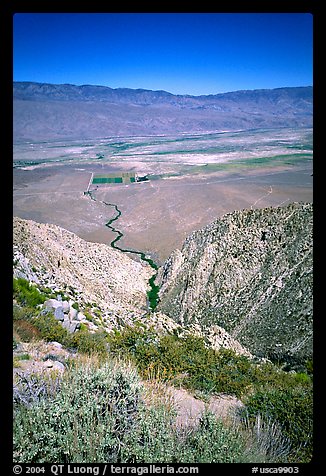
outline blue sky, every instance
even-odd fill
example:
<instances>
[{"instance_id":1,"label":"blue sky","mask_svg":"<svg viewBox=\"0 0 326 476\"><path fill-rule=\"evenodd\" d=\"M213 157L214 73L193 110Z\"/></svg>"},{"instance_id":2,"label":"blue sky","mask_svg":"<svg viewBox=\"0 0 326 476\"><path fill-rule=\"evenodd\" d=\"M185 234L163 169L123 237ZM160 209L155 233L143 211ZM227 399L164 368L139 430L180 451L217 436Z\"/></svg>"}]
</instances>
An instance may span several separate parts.
<instances>
[{"instance_id":1,"label":"blue sky","mask_svg":"<svg viewBox=\"0 0 326 476\"><path fill-rule=\"evenodd\" d=\"M313 16L306 13L228 13L102 13L98 14L66 13L14 14L14 26L13 53L15 81L32 81L53 83L92 84L109 86L114 88L122 87L164 90L177 94L213 94L244 89L254 89L312 85L312 65L313 47L312 30Z\"/></svg>"}]
</instances>

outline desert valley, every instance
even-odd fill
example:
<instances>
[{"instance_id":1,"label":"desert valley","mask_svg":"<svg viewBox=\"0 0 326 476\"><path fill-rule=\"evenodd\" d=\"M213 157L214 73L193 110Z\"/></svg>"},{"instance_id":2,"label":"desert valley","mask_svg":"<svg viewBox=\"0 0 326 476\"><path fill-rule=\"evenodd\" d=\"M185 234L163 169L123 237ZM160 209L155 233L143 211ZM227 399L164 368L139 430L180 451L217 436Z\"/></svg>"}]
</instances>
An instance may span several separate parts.
<instances>
[{"instance_id":1,"label":"desert valley","mask_svg":"<svg viewBox=\"0 0 326 476\"><path fill-rule=\"evenodd\" d=\"M104 450L93 456L121 462L176 461L180 454L184 462L214 462L307 462L311 459L312 313L312 270L313 162L312 87L240 91L206 96L174 95L164 91L20 82L14 84L14 146L13 169L14 252L14 330L16 369L16 405L40 400L25 390L31 369L55 369L71 375L73 385L84 385L71 365L77 351L82 355L128 356L134 368L116 367L108 373L96 363L100 378L119 381L121 371L126 379L127 408L104 418L115 419L112 444L102 443L108 437L100 416L93 419L104 430L96 444ZM177 409L177 423L169 424L169 437L178 451L153 450L155 437L162 443L158 413L148 419L150 436L145 445L142 415L147 407L171 392L169 404ZM222 418L230 458L220 452L220 443L211 455L206 448L191 453L206 403L216 418ZM43 449L35 432L32 447L21 434L16 449L16 460L41 461L43 457L58 462L50 446ZM67 461L90 459L91 451L57 440L58 458L65 458L64 445L69 446ZM227 410L247 411L246 417L235 417L239 439L233 435ZM43 389L45 400L61 408L60 391ZM201 434L207 443L217 431L214 418ZM305 407L302 428L295 428L296 414ZM260 418L264 419L265 443L257 435ZM37 354L34 343L41 341L45 347ZM128 426L135 415L139 418L131 430ZM195 410L194 416L186 416L186 408ZM178 396L183 396L178 405L170 403ZM137 441L134 453L126 451ZM160 387L148 392L155 381ZM231 440L240 444L236 452ZM17 420L24 425L21 413Z\"/></svg>"}]
</instances>

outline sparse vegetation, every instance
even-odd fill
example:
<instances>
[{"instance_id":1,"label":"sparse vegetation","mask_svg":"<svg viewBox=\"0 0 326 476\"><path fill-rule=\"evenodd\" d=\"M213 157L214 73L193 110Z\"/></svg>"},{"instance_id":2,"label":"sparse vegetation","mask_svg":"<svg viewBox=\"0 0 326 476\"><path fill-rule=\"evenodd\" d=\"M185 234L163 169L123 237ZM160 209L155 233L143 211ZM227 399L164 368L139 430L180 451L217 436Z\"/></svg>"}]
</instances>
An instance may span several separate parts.
<instances>
[{"instance_id":1,"label":"sparse vegetation","mask_svg":"<svg viewBox=\"0 0 326 476\"><path fill-rule=\"evenodd\" d=\"M21 278L14 280L14 367L17 374L26 370L35 340L56 341L73 352L66 351L64 365L58 365L55 383L44 376L22 375L16 379L14 393L15 419L15 461L34 462L123 462L128 463L153 462L308 462L312 454L312 389L313 367L309 352L293 356L282 347L291 319L287 318L273 355L273 362L257 362L227 349L213 350L204 339L185 332L159 334L156 329L139 324L110 333L92 330L102 310L89 302L83 311L86 318L83 323L69 321L67 308L54 316L51 310L41 308L44 301L60 294L62 301L67 297L59 290L55 296L50 288L40 288ZM162 397L148 399L149 382L153 382L153 376L162 385L179 385L208 402L213 394L227 394L241 399L246 408L233 421L217 420L215 416L208 413L202 414L199 426L183 428L177 427L174 407ZM154 275L148 295L151 310L156 306L157 292ZM266 341L268 334L263 324L245 335L257 340L260 332ZM276 317L278 311L290 315L280 298L273 309ZM42 360L60 360L51 347ZM265 239L257 238L260 249L265 249L267 231L257 234ZM264 264L274 263L274 254L268 251ZM55 365L41 363L51 373ZM273 237L278 247L283 235ZM232 308L237 320L241 318L238 310ZM267 281L272 275L263 268ZM75 329L78 324L80 329L72 333L65 328ZM78 310L81 299L72 306ZM231 269L238 254L233 254ZM64 327L57 319L65 319ZM55 284L50 284L53 289L58 289ZM272 321L271 317L267 323L270 327ZM32 343L25 347L24 342ZM299 252L296 244L295 253Z\"/></svg>"},{"instance_id":2,"label":"sparse vegetation","mask_svg":"<svg viewBox=\"0 0 326 476\"><path fill-rule=\"evenodd\" d=\"M239 432L217 420L210 414L204 414L198 427L181 431L176 428L174 423L175 413L163 404L145 404L142 384L134 367L120 361L108 361L100 365L96 359L92 358L68 370L61 380L56 379L43 382L35 376L17 382L14 401L15 405L14 438L14 461L32 463L55 462L66 463L119 462L130 463L153 462L237 462L250 460L246 447L246 442Z\"/></svg>"},{"instance_id":3,"label":"sparse vegetation","mask_svg":"<svg viewBox=\"0 0 326 476\"><path fill-rule=\"evenodd\" d=\"M148 378L152 372L159 374L164 379L175 382L193 391L199 391L207 394L218 393L232 394L243 399L247 406L248 414L252 422L260 415L265 419L278 426L288 440L291 447L290 457L295 461L308 462L311 456L312 433L312 379L307 373L293 373L285 372L270 362L255 364L246 357L237 355L232 351L223 349L217 352L210 348L206 347L203 339L192 336L181 338L175 335L167 335L158 337L154 330L147 330L138 325L134 328L126 328L121 332L109 337L111 351L118 354L127 355L135 362L144 378Z\"/></svg>"},{"instance_id":4,"label":"sparse vegetation","mask_svg":"<svg viewBox=\"0 0 326 476\"><path fill-rule=\"evenodd\" d=\"M294 462L308 461L311 456L312 398L312 374L285 372L272 363L255 364L246 357L237 355L232 351L223 349L217 352L206 345L204 339L192 336L160 335L153 329L149 329L140 323L111 334L101 331L90 333L85 325L72 335L49 313L42 314L36 305L30 307L31 299L21 297L22 305L14 305L14 328L19 339L28 342L38 339L60 342L67 347L76 349L82 355L87 355L98 363L83 370L75 363L63 378L63 383L48 390L48 383L42 383L40 377L23 384L24 390L15 389L17 418L16 435L16 461L36 462L53 461L67 462L72 461L82 462L99 461L147 462L154 461L186 462L273 461L290 460ZM234 394L245 402L247 423L238 424L237 430L219 422L210 415L203 416L199 428L183 435L173 427L174 415L170 406L157 402L149 408L143 405L136 369L119 360L121 368L118 380L114 385L127 385L126 380L137 381L137 403L129 403L135 411L133 422L119 424L117 415L110 413L112 402L99 413L98 406L92 399L97 387L100 375L106 374L113 365L111 358L121 358L125 361L131 360L137 368L142 378L150 379L156 374L161 382L177 383L203 396L218 393ZM67 411L75 397L81 403L86 416L78 420ZM256 431L257 418L264 422L264 436ZM30 356L22 354L15 357L14 366L19 367L21 361ZM272 439L277 437L280 443L276 448L268 442L269 434ZM28 444L23 433L27 426L32 428L28 435L32 438ZM83 387L78 380L84 371L88 376ZM80 400L80 386L85 392L84 400ZM68 389L67 379L73 380L72 387ZM30 295L30 289L23 284L22 288ZM54 437L56 427L61 428L61 432ZM29 385L33 395L28 397ZM102 385L101 391L110 391ZM307 366L312 371L311 360ZM109 401L106 394L103 401ZM42 420L46 423L43 429ZM67 454L63 448L68 448Z\"/></svg>"}]
</instances>

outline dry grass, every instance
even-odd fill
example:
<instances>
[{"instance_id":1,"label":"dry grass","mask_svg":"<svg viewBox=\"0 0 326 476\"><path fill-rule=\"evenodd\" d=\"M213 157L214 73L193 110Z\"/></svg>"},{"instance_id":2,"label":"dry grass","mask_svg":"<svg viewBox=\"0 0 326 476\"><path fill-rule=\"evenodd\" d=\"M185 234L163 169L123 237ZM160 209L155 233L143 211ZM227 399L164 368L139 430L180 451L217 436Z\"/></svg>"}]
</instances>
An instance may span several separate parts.
<instances>
[{"instance_id":1,"label":"dry grass","mask_svg":"<svg viewBox=\"0 0 326 476\"><path fill-rule=\"evenodd\" d=\"M283 435L280 425L276 422L265 418L258 414L253 422L247 415L239 420L239 417L235 416L229 420L233 428L241 434L245 442L246 449L244 453L248 458L250 454L250 462L259 462L270 463L287 462L291 449L291 445L289 439ZM252 459L256 456L257 460Z\"/></svg>"}]
</instances>

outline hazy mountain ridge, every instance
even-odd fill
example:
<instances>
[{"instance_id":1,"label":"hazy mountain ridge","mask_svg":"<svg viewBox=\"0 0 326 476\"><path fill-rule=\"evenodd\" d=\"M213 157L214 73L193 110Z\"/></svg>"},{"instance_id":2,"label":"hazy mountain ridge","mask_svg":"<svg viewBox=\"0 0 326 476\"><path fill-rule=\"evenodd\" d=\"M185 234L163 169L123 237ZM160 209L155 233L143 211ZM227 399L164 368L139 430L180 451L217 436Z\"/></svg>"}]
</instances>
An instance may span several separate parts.
<instances>
[{"instance_id":1,"label":"hazy mountain ridge","mask_svg":"<svg viewBox=\"0 0 326 476\"><path fill-rule=\"evenodd\" d=\"M71 101L103 101L115 103L128 103L144 105L159 104L171 104L189 107L199 105L204 105L223 104L223 101L234 102L248 100L254 100L257 102L262 99L266 99L271 103L276 103L282 100L291 100L298 101L298 105L311 102L312 96L312 87L290 87L270 89L244 90L216 94L193 96L195 95L177 95L161 90L134 89L128 88L111 88L106 86L88 85L79 86L70 84L57 84L26 82L14 82L14 99L30 100Z\"/></svg>"},{"instance_id":2,"label":"hazy mountain ridge","mask_svg":"<svg viewBox=\"0 0 326 476\"><path fill-rule=\"evenodd\" d=\"M216 324L224 328L227 332L255 355L306 358L312 356L312 219L313 205L295 203L284 207L237 211L226 215L201 230L195 232L186 239L182 250L175 250L160 270L161 298L159 309L182 325L199 324L202 328Z\"/></svg>"},{"instance_id":3,"label":"hazy mountain ridge","mask_svg":"<svg viewBox=\"0 0 326 476\"><path fill-rule=\"evenodd\" d=\"M88 85L78 86L67 84L61 85L27 82L14 82L14 139L18 141L23 140L48 140L64 138L91 138L128 135L154 134L203 131L230 130L271 127L312 127L313 87L301 87L240 91L204 96L174 95L165 91L155 91L142 89L114 88Z\"/></svg>"}]
</instances>

